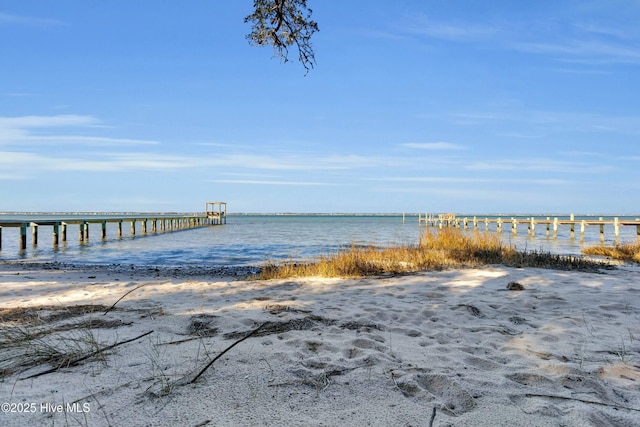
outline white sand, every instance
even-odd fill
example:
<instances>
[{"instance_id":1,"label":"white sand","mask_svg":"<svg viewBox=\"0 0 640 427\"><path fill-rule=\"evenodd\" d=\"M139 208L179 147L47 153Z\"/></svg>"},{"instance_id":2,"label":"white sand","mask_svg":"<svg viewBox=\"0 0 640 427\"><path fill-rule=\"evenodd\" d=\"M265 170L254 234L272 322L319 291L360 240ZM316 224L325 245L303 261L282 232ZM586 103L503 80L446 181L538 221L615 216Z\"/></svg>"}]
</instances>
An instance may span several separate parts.
<instances>
[{"instance_id":1,"label":"white sand","mask_svg":"<svg viewBox=\"0 0 640 427\"><path fill-rule=\"evenodd\" d=\"M43 305L63 307L81 304L113 305L123 294L141 284L106 315L101 311L56 321L43 321L43 327L86 321L117 321L118 328L81 328L43 336L36 341L51 343L54 335L65 334L67 349L91 335L102 347L153 331L149 336L118 346L102 355L36 378L22 379L49 369L51 365L17 366L41 347L0 344L0 368L11 369L11 374L0 378L0 401L12 403L10 409L35 409L33 413L0 413L1 426L256 426L428 426L435 407L434 426L640 426L640 271L624 268L602 274L499 267L424 273L410 276L355 280L309 278L260 282L200 277L157 277L108 272L28 269L16 264L0 264L0 309ZM268 322L260 332L235 346L211 366L195 384L182 385L228 346L264 322ZM525 291L508 291L505 286L514 280L525 286ZM2 321L3 337L17 323ZM42 310L43 320L55 311ZM63 412L54 412L55 405L63 405Z\"/></svg>"}]
</instances>

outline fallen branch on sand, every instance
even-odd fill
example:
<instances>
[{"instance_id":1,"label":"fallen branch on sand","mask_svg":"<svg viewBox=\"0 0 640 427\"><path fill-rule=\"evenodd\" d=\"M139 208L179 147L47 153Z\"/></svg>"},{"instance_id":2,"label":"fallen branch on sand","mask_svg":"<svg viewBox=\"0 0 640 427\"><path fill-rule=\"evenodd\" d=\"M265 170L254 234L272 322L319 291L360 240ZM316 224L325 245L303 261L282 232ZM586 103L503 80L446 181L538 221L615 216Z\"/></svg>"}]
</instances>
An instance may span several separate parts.
<instances>
[{"instance_id":1,"label":"fallen branch on sand","mask_svg":"<svg viewBox=\"0 0 640 427\"><path fill-rule=\"evenodd\" d=\"M264 322L259 326L255 329L242 338L236 341L224 350L204 367L189 383L195 383L200 376L204 374L204 373L213 363L238 344L252 336L262 329L268 322Z\"/></svg>"},{"instance_id":2,"label":"fallen branch on sand","mask_svg":"<svg viewBox=\"0 0 640 427\"><path fill-rule=\"evenodd\" d=\"M602 402L583 399L568 396L545 394L532 393L528 393L524 395L527 397L540 397L556 399L574 401L584 403L597 405L610 407L615 408L624 409L632 411L640 412L640 409L629 407L622 405L611 403Z\"/></svg>"},{"instance_id":3,"label":"fallen branch on sand","mask_svg":"<svg viewBox=\"0 0 640 427\"><path fill-rule=\"evenodd\" d=\"M137 337L130 339L122 341L116 343L97 350L91 353L81 357L72 360L64 366L73 366L84 360L85 360L103 352L114 348L120 345L135 341L154 332L153 330L145 333ZM20 379L23 380L30 379L54 372L55 372L63 366L58 366L45 371L22 378Z\"/></svg>"},{"instance_id":4,"label":"fallen branch on sand","mask_svg":"<svg viewBox=\"0 0 640 427\"><path fill-rule=\"evenodd\" d=\"M142 284L130 290L123 295L111 306L103 313L105 315L115 307L117 303L121 301L123 299L128 295L138 289L146 285L147 284Z\"/></svg>"},{"instance_id":5,"label":"fallen branch on sand","mask_svg":"<svg viewBox=\"0 0 640 427\"><path fill-rule=\"evenodd\" d=\"M429 427L433 427L433 425L436 415L436 407L434 406L430 420L429 425Z\"/></svg>"}]
</instances>

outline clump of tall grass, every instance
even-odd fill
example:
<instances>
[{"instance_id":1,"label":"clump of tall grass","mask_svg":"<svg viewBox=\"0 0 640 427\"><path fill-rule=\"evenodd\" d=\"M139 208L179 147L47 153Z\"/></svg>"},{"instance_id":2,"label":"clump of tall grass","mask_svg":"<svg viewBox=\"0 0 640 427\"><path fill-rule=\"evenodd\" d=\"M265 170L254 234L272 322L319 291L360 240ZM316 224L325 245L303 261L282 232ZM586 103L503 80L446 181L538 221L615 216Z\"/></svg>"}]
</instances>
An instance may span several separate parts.
<instances>
[{"instance_id":1,"label":"clump of tall grass","mask_svg":"<svg viewBox=\"0 0 640 427\"><path fill-rule=\"evenodd\" d=\"M599 245L582 248L582 253L589 255L593 255L609 257L613 259L629 261L640 263L640 243L624 243L620 244L617 244L613 246Z\"/></svg>"},{"instance_id":2,"label":"clump of tall grass","mask_svg":"<svg viewBox=\"0 0 640 427\"><path fill-rule=\"evenodd\" d=\"M602 268L602 264L573 257L537 252L519 252L514 247L504 245L498 235L478 232L468 233L456 228L446 228L437 230L425 229L417 245L398 245L383 247L353 245L331 254L319 257L308 262L298 262L290 261L265 263L256 278L261 279L284 278L299 276L342 277L357 277L376 276L384 274L403 274L420 271L467 267L492 264L502 264L507 266L552 268L570 270L593 270Z\"/></svg>"}]
</instances>

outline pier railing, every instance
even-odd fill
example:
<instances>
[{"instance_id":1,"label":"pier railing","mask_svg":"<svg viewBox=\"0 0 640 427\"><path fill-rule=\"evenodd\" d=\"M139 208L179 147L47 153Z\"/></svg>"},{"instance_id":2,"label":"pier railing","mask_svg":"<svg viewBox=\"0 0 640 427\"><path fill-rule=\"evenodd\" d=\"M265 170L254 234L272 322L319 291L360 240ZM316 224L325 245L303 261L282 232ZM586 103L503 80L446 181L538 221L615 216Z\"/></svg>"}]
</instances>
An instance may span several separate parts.
<instances>
[{"instance_id":1,"label":"pier railing","mask_svg":"<svg viewBox=\"0 0 640 427\"><path fill-rule=\"evenodd\" d=\"M546 237L557 238L559 226L569 226L571 239L575 239L576 227L579 227L580 239L584 240L585 231L587 226L599 226L600 242L605 242L605 225L613 226L615 241L617 245L620 240L620 228L624 226L635 226L638 242L640 244L640 218L630 220L617 217L605 220L603 216L596 219L575 219L575 215L571 214L569 218L549 217L508 218L502 217L459 217L454 214L432 214L426 213L424 217L420 214L418 218L419 224L442 228L448 226L468 229L479 230L484 223L484 231L489 231L489 224L495 224L497 233L502 233L504 227L510 227L513 235L517 235L519 225L527 224L527 234L535 237L537 226L544 226Z\"/></svg>"},{"instance_id":2,"label":"pier railing","mask_svg":"<svg viewBox=\"0 0 640 427\"><path fill-rule=\"evenodd\" d=\"M142 236L151 233L158 233L202 227L226 223L226 211L218 211L218 215L211 215L207 213L181 214L152 214L120 215L116 214L110 215L88 215L55 216L55 218L48 218L36 215L29 216L19 219L0 219L0 249L2 249L2 229L12 227L20 229L19 238L19 250L26 250L28 229L31 228L32 243L34 247L38 245L39 229L43 227L52 227L52 243L55 248L62 242L66 242L68 237L69 225L78 225L78 238L81 243L87 242L89 238L89 224L101 224L101 240L107 240L107 223L117 223L117 238L123 238L123 223L130 223L130 236L136 236L136 225L140 223L140 229Z\"/></svg>"}]
</instances>

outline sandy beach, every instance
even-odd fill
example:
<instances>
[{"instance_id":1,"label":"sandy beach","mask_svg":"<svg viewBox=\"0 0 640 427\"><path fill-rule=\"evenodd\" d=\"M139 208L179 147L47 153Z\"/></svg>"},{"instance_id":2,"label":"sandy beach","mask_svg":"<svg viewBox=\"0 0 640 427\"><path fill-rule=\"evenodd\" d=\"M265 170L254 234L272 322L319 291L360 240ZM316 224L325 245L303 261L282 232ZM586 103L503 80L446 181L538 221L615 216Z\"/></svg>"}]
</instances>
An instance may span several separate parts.
<instances>
[{"instance_id":1,"label":"sandy beach","mask_svg":"<svg viewBox=\"0 0 640 427\"><path fill-rule=\"evenodd\" d=\"M640 426L640 269L626 266L594 273L496 266L352 280L317 278L259 281L167 270L74 269L53 265L0 263L0 402L0 425L7 426L580 426Z\"/></svg>"}]
</instances>

